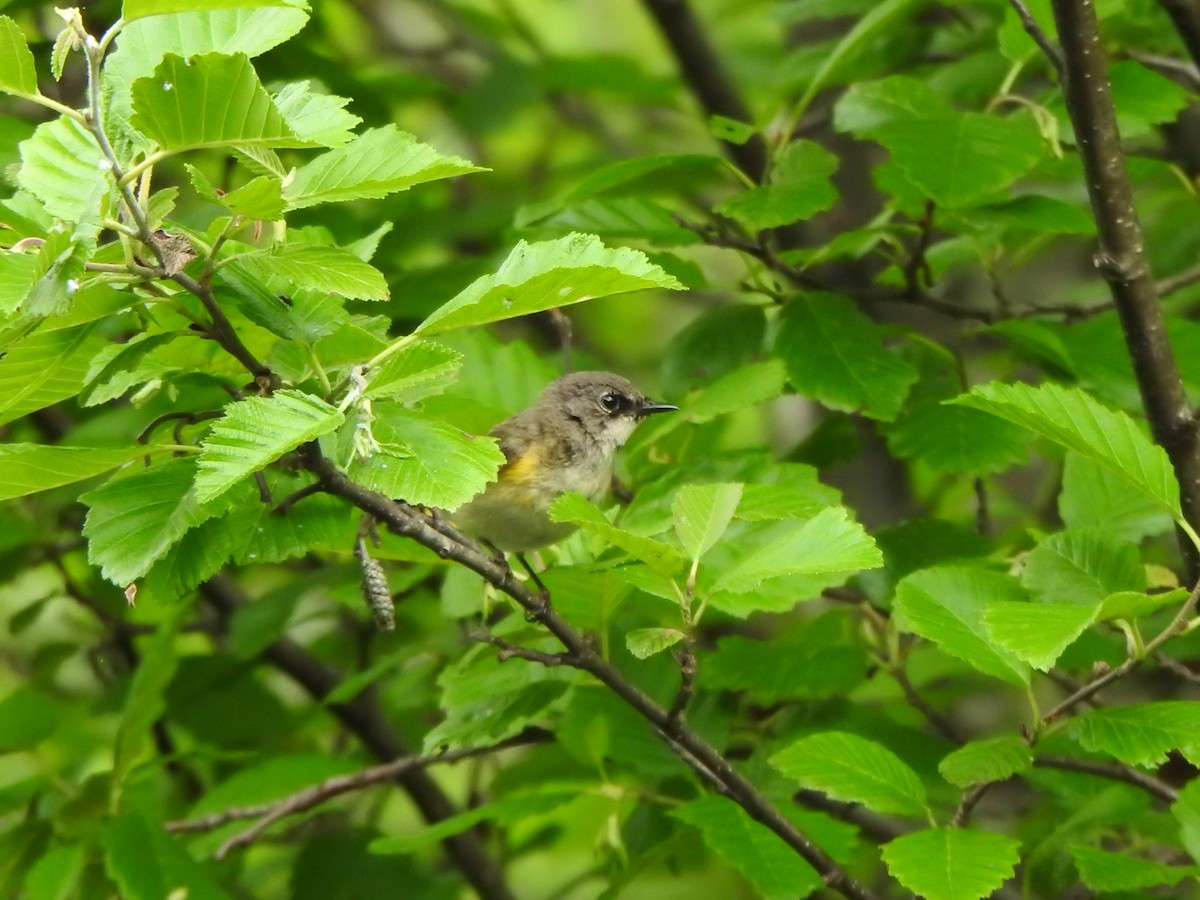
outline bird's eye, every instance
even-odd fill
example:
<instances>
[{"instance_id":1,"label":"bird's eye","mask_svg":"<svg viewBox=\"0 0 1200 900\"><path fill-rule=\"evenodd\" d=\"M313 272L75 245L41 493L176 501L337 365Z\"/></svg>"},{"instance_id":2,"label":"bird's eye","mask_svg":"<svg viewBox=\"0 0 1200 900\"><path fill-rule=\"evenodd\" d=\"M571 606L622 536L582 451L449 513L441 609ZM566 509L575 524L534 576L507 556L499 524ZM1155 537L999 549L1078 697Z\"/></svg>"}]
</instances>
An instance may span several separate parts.
<instances>
[{"instance_id":1,"label":"bird's eye","mask_svg":"<svg viewBox=\"0 0 1200 900\"><path fill-rule=\"evenodd\" d=\"M625 399L619 394L611 392L606 392L599 398L599 402L602 408L610 413L614 413L622 409Z\"/></svg>"}]
</instances>

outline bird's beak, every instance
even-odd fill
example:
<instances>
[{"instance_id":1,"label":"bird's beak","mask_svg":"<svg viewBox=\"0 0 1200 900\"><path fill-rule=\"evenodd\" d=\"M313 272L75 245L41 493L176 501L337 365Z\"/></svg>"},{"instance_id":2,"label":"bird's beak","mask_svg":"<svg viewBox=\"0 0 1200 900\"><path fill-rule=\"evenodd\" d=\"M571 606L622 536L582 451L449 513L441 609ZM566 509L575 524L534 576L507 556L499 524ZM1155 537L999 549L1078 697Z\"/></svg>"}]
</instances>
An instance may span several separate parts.
<instances>
[{"instance_id":1,"label":"bird's beak","mask_svg":"<svg viewBox=\"0 0 1200 900\"><path fill-rule=\"evenodd\" d=\"M639 417L642 417L653 414L671 411L677 411L679 407L672 405L647 401L642 404L638 410Z\"/></svg>"}]
</instances>

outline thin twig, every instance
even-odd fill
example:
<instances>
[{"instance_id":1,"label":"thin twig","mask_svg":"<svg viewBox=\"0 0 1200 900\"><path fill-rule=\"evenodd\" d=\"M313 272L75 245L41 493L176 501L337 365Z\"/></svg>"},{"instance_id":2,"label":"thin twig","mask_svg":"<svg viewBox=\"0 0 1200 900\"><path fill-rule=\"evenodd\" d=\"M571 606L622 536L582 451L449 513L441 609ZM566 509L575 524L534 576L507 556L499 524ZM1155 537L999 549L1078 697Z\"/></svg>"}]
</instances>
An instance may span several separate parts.
<instances>
[{"instance_id":1,"label":"thin twig","mask_svg":"<svg viewBox=\"0 0 1200 900\"><path fill-rule=\"evenodd\" d=\"M992 781L976 784L964 792L957 809L951 822L951 827L962 828L968 824L975 807L986 793L999 782Z\"/></svg>"},{"instance_id":2,"label":"thin twig","mask_svg":"<svg viewBox=\"0 0 1200 900\"><path fill-rule=\"evenodd\" d=\"M346 775L332 777L273 802L247 807L235 807L194 820L169 822L164 826L169 833L207 832L237 820L258 819L253 825L223 842L214 855L215 859L222 860L235 850L252 844L273 824L285 818L311 809L344 794L394 780L404 773L438 764L445 764L546 740L546 735L540 732L534 737L519 735L491 746L463 749L425 756L409 756L371 767Z\"/></svg>"},{"instance_id":3,"label":"thin twig","mask_svg":"<svg viewBox=\"0 0 1200 900\"><path fill-rule=\"evenodd\" d=\"M1185 629L1194 615L1200 596L1200 583L1191 592L1170 623L1154 638L1146 644L1144 654L1140 656L1131 656L1122 663L1090 681L1059 703L1042 717L1042 723L1049 724L1070 711L1080 703L1086 701L1105 687L1129 674L1148 657L1152 657L1162 646Z\"/></svg>"},{"instance_id":4,"label":"thin twig","mask_svg":"<svg viewBox=\"0 0 1200 900\"><path fill-rule=\"evenodd\" d=\"M1178 792L1161 780L1124 765L1057 755L1043 754L1034 758L1033 762L1035 766L1083 773L1130 784L1140 788L1155 797L1167 803L1174 803L1178 798Z\"/></svg>"},{"instance_id":5,"label":"thin twig","mask_svg":"<svg viewBox=\"0 0 1200 900\"><path fill-rule=\"evenodd\" d=\"M673 723L682 720L694 695L694 683L697 671L697 661L689 641L686 637L681 643L676 653L676 659L679 665L681 681L674 701L668 712L668 720Z\"/></svg>"},{"instance_id":6,"label":"thin twig","mask_svg":"<svg viewBox=\"0 0 1200 900\"><path fill-rule=\"evenodd\" d=\"M1024 29L1051 63L1060 76L1064 70L1063 54L1044 32L1023 0L1009 0L1011 6L1016 13Z\"/></svg>"},{"instance_id":7,"label":"thin twig","mask_svg":"<svg viewBox=\"0 0 1200 900\"><path fill-rule=\"evenodd\" d=\"M497 647L499 651L497 655L498 660L502 662L513 658L522 659L542 665L548 668L562 666L578 667L580 660L568 653L549 653L532 649L515 644L484 631L476 631L471 634L471 639Z\"/></svg>"},{"instance_id":8,"label":"thin twig","mask_svg":"<svg viewBox=\"0 0 1200 900\"><path fill-rule=\"evenodd\" d=\"M944 717L929 705L916 690L902 665L888 666L888 672L895 680L902 690L908 703L918 711L941 736L952 743L960 745L964 743L966 739L952 722Z\"/></svg>"},{"instance_id":9,"label":"thin twig","mask_svg":"<svg viewBox=\"0 0 1200 900\"><path fill-rule=\"evenodd\" d=\"M1154 653L1154 659L1160 666L1180 678L1194 684L1200 684L1200 672L1192 669L1182 662L1171 657L1163 652L1159 651Z\"/></svg>"}]
</instances>

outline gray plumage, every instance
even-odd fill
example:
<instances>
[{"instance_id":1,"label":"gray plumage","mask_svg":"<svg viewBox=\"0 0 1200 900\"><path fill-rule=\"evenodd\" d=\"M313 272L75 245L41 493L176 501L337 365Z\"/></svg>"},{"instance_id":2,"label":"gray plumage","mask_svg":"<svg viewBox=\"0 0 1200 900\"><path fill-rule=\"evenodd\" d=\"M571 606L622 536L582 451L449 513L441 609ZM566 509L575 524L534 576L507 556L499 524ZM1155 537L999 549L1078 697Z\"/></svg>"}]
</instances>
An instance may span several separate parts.
<instances>
[{"instance_id":1,"label":"gray plumage","mask_svg":"<svg viewBox=\"0 0 1200 900\"><path fill-rule=\"evenodd\" d=\"M497 438L507 461L500 471L497 481L450 516L456 526L504 551L524 552L559 540L574 531L573 525L551 522L546 511L563 492L576 491L597 502L610 489L614 452L626 442L644 415L676 408L651 401L622 376L604 372L579 372L555 379L542 391L533 405L496 425L489 433Z\"/></svg>"}]
</instances>

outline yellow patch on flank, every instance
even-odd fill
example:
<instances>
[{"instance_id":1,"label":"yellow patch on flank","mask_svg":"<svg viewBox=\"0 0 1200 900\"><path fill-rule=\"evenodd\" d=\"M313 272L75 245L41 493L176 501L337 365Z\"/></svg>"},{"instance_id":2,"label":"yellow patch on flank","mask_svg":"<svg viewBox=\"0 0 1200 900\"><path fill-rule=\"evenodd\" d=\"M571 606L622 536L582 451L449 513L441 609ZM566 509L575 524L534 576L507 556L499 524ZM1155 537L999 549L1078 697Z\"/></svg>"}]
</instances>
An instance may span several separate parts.
<instances>
[{"instance_id":1,"label":"yellow patch on flank","mask_svg":"<svg viewBox=\"0 0 1200 900\"><path fill-rule=\"evenodd\" d=\"M536 449L531 449L515 460L509 462L499 470L498 477L501 484L513 484L524 485L529 484L537 479L541 455Z\"/></svg>"}]
</instances>

